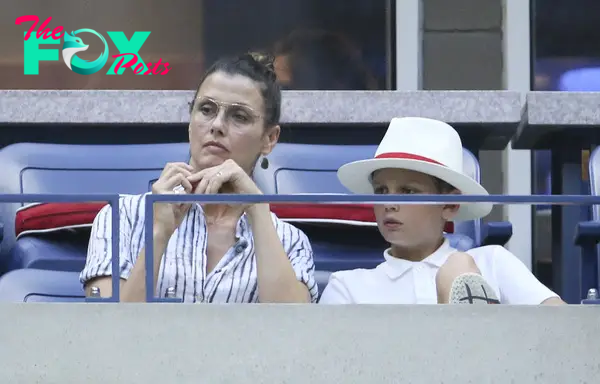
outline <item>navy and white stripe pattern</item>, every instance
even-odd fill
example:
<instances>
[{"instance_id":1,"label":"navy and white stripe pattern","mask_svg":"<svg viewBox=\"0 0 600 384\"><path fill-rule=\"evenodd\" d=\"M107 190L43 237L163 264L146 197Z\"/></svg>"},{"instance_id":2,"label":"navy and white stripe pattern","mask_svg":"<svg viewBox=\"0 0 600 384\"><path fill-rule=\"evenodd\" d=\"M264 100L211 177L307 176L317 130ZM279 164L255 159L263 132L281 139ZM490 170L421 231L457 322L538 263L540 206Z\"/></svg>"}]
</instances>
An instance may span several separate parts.
<instances>
[{"instance_id":1,"label":"navy and white stripe pattern","mask_svg":"<svg viewBox=\"0 0 600 384\"><path fill-rule=\"evenodd\" d=\"M161 263L157 285L156 294L164 298L169 287L174 287L177 298L183 298L184 302L253 303L258 301L256 258L254 250L254 242L249 223L245 214L238 222L236 232L237 242L231 247L213 270L206 275L206 258L207 234L205 216L200 205L194 204L179 227L171 237ZM144 195L122 195L119 203L120 215L120 268L121 278L127 279L138 255L144 247ZM307 237L302 231L273 215L274 225L298 279L308 287L313 302L317 301L318 289L314 276L313 252ZM91 233L86 264L80 276L82 284L93 278L111 275L111 215L110 206L106 205L99 213L94 221Z\"/></svg>"}]
</instances>

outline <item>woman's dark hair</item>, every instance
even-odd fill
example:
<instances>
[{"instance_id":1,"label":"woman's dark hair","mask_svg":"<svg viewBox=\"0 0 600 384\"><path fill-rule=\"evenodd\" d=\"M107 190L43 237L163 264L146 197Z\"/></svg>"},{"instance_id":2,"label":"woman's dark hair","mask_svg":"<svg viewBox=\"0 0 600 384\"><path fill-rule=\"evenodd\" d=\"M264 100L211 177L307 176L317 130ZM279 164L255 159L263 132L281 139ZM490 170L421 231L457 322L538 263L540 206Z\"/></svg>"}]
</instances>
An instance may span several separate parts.
<instances>
[{"instance_id":1,"label":"woman's dark hair","mask_svg":"<svg viewBox=\"0 0 600 384\"><path fill-rule=\"evenodd\" d=\"M274 67L274 60L273 56L257 53L247 53L240 56L222 58L215 62L204 74L195 93L194 98L190 103L190 113L191 113L200 88L207 77L216 72L222 72L231 75L238 75L246 77L260 84L261 93L265 107L265 125L268 127L279 124L281 112L281 90L278 83Z\"/></svg>"},{"instance_id":2,"label":"woman's dark hair","mask_svg":"<svg viewBox=\"0 0 600 384\"><path fill-rule=\"evenodd\" d=\"M297 90L371 90L378 89L377 81L365 64L360 51L350 40L343 35L335 32L317 29L300 29L292 32L281 40L275 43L274 50L275 56L279 57L283 56L287 57L291 74L291 84L287 87Z\"/></svg>"}]
</instances>

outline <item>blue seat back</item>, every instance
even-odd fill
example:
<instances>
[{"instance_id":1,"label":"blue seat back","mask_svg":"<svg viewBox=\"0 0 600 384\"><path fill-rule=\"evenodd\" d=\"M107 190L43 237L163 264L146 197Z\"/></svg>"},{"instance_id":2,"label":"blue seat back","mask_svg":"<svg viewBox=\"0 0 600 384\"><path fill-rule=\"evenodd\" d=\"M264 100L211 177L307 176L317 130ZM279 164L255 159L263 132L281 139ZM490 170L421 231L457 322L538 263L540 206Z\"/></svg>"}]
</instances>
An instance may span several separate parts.
<instances>
[{"instance_id":1,"label":"blue seat back","mask_svg":"<svg viewBox=\"0 0 600 384\"><path fill-rule=\"evenodd\" d=\"M0 152L0 193L142 193L148 191L153 183L159 176L166 163L176 161L187 161L189 156L189 143L137 145L69 145L20 143L5 147ZM0 202L0 221L4 228L4 237L0 249L0 271L20 268L57 269L70 271L82 269L85 261L86 244L76 241L50 236L24 236L15 243L14 222L16 211L24 204L9 204Z\"/></svg>"},{"instance_id":2,"label":"blue seat back","mask_svg":"<svg viewBox=\"0 0 600 384\"><path fill-rule=\"evenodd\" d=\"M269 166L266 170L257 166L254 172L254 179L264 193L284 194L301 193L350 193L339 181L337 177L337 170L345 163L357 160L372 158L376 150L377 146L345 145L323 145L281 143L276 145L272 152L268 156Z\"/></svg>"},{"instance_id":3,"label":"blue seat back","mask_svg":"<svg viewBox=\"0 0 600 384\"><path fill-rule=\"evenodd\" d=\"M21 143L7 146L0 151L0 193L18 194L23 193L128 193L133 194L147 192L158 177L167 162L188 161L189 147L188 143L137 145L68 145ZM9 204L0 202L0 221L4 226L4 238L0 250L0 258L5 259L15 244L14 223L16 211L23 204Z\"/></svg>"},{"instance_id":4,"label":"blue seat back","mask_svg":"<svg viewBox=\"0 0 600 384\"><path fill-rule=\"evenodd\" d=\"M142 193L148 191L168 161L188 161L189 147L187 143L138 145L69 145L21 143L8 146L0 151L0 193ZM336 177L337 169L346 162L373 157L377 146L339 146L294 144L280 143L269 156L270 166L266 171L257 165L254 176L257 183L265 193L348 193ZM19 246L15 247L14 230L15 211L22 205L0 203L0 221L4 226L4 238L0 254L0 258L6 258L10 250L14 252L16 267L48 268L48 261L55 261L63 270L77 270L82 260L73 260L78 254L85 257L85 246L57 242L53 240L25 238L19 240ZM455 223L455 234L449 236L453 245L461 249L467 249L473 246L472 239L479 238L479 228L476 222ZM465 149L464 156L465 171L479 181L479 167L476 158ZM369 267L374 259L381 260L381 248L376 248L376 258L370 256L362 261L358 254L353 267ZM325 248L342 247L339 251L347 256L350 250L341 243L334 241ZM365 255L358 244L353 250L360 255ZM319 243L314 247L319 248L324 243ZM379 239L376 243L383 245Z\"/></svg>"},{"instance_id":5,"label":"blue seat back","mask_svg":"<svg viewBox=\"0 0 600 384\"><path fill-rule=\"evenodd\" d=\"M19 269L7 273L0 277L0 302L85 302L85 297L84 292L81 284L79 280L79 272L74 272L30 269Z\"/></svg>"},{"instance_id":6,"label":"blue seat back","mask_svg":"<svg viewBox=\"0 0 600 384\"><path fill-rule=\"evenodd\" d=\"M264 193L288 194L293 193L350 193L337 179L337 169L347 162L372 158L376 151L377 145L316 145L279 143L268 157L270 166L266 169L257 166L254 172L254 179ZM362 241L351 246L347 242L352 238L340 230L339 240L327 228L327 233L317 230L313 231L300 224L296 224L313 234L307 233L313 244L317 268L325 270L360 268L370 268L383 260L382 251L385 244L375 229L364 229L372 232L369 236L373 241L366 241L363 234L357 235ZM453 246L463 250L471 248L480 237L481 220L455 223L455 233L448 236ZM480 180L479 164L475 156L465 148L463 154L464 172L476 180Z\"/></svg>"},{"instance_id":7,"label":"blue seat back","mask_svg":"<svg viewBox=\"0 0 600 384\"><path fill-rule=\"evenodd\" d=\"M286 194L295 193L350 193L339 181L337 177L337 170L343 165L348 162L372 158L376 152L377 146L373 145L325 145L280 143L276 146L268 157L269 167L264 169L257 165L254 174L254 179L261 188L264 193ZM465 174L480 182L480 167L477 159L468 149L463 149L463 167Z\"/></svg>"}]
</instances>

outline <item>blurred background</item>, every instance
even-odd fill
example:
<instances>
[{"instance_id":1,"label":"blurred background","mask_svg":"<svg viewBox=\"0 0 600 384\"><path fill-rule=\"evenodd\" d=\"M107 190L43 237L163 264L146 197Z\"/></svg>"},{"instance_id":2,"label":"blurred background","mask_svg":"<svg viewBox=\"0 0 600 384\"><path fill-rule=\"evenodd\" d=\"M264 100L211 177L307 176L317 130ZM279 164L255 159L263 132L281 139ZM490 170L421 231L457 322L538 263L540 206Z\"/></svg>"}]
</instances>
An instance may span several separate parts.
<instances>
[{"instance_id":1,"label":"blurred background","mask_svg":"<svg viewBox=\"0 0 600 384\"><path fill-rule=\"evenodd\" d=\"M239 0L178 0L171 2L152 0L101 1L41 0L20 1L4 0L0 17L1 77L0 86L4 89L191 89L204 68L220 56L233 54L246 50L272 50L298 31L314 32L321 31L337 34L345 39L349 46L357 51L374 80L369 86L379 89L395 89L395 0L254 0L250 2ZM61 61L44 63L39 76L23 76L23 42L20 38L23 28L15 26L14 19L24 14L36 14L43 20L51 16L50 28L61 24L70 29L91 28L101 33L111 30L124 31L128 37L135 31L152 31L140 52L147 62L159 57L170 62L174 69L167 75L154 78L141 77L128 73L119 77L105 77L103 72L85 78L63 70ZM532 88L536 90L572 91L577 90L598 90L600 78L596 72L600 67L599 46L600 28L594 28L600 21L600 2L593 0L544 0L531 2L532 74ZM431 31L440 31L454 22L451 11L438 0L424 2L425 29ZM474 3L475 7L455 7L467 14L481 12L484 20L490 0L476 2L456 1L452 3ZM500 84L489 84L476 72L470 72L474 89L501 89ZM426 67L424 71L424 89L439 89L444 87L436 82L437 75ZM98 45L93 44L83 57L95 57L99 54ZM321 52L322 59L334 67L337 57ZM479 51L480 55L501 55L489 44L486 51ZM436 40L425 41L424 54L436 47ZM451 79L447 79L446 88L454 88ZM109 39L111 53L117 50ZM453 58L444 63L451 68ZM325 65L312 70L328 70ZM482 33L491 26L479 27Z\"/></svg>"}]
</instances>

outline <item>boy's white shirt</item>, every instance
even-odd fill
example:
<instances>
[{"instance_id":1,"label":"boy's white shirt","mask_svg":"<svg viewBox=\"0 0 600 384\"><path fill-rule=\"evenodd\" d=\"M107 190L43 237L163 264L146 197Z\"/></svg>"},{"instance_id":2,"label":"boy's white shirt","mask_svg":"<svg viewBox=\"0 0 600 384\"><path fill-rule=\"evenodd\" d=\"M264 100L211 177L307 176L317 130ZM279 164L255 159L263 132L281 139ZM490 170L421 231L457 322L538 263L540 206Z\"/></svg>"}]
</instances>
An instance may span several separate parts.
<instances>
[{"instance_id":1,"label":"boy's white shirt","mask_svg":"<svg viewBox=\"0 0 600 384\"><path fill-rule=\"evenodd\" d=\"M336 272L332 274L320 300L321 304L437 304L437 295L435 277L439 268L456 249L452 248L447 239L440 248L421 262L413 262L392 257L387 249L384 253L385 261L373 269L359 269ZM501 246L492 245L472 249L466 252L472 256L482 275L495 291L502 304L520 304L537 305L548 299L558 295L539 282L536 278L518 258Z\"/></svg>"}]
</instances>

